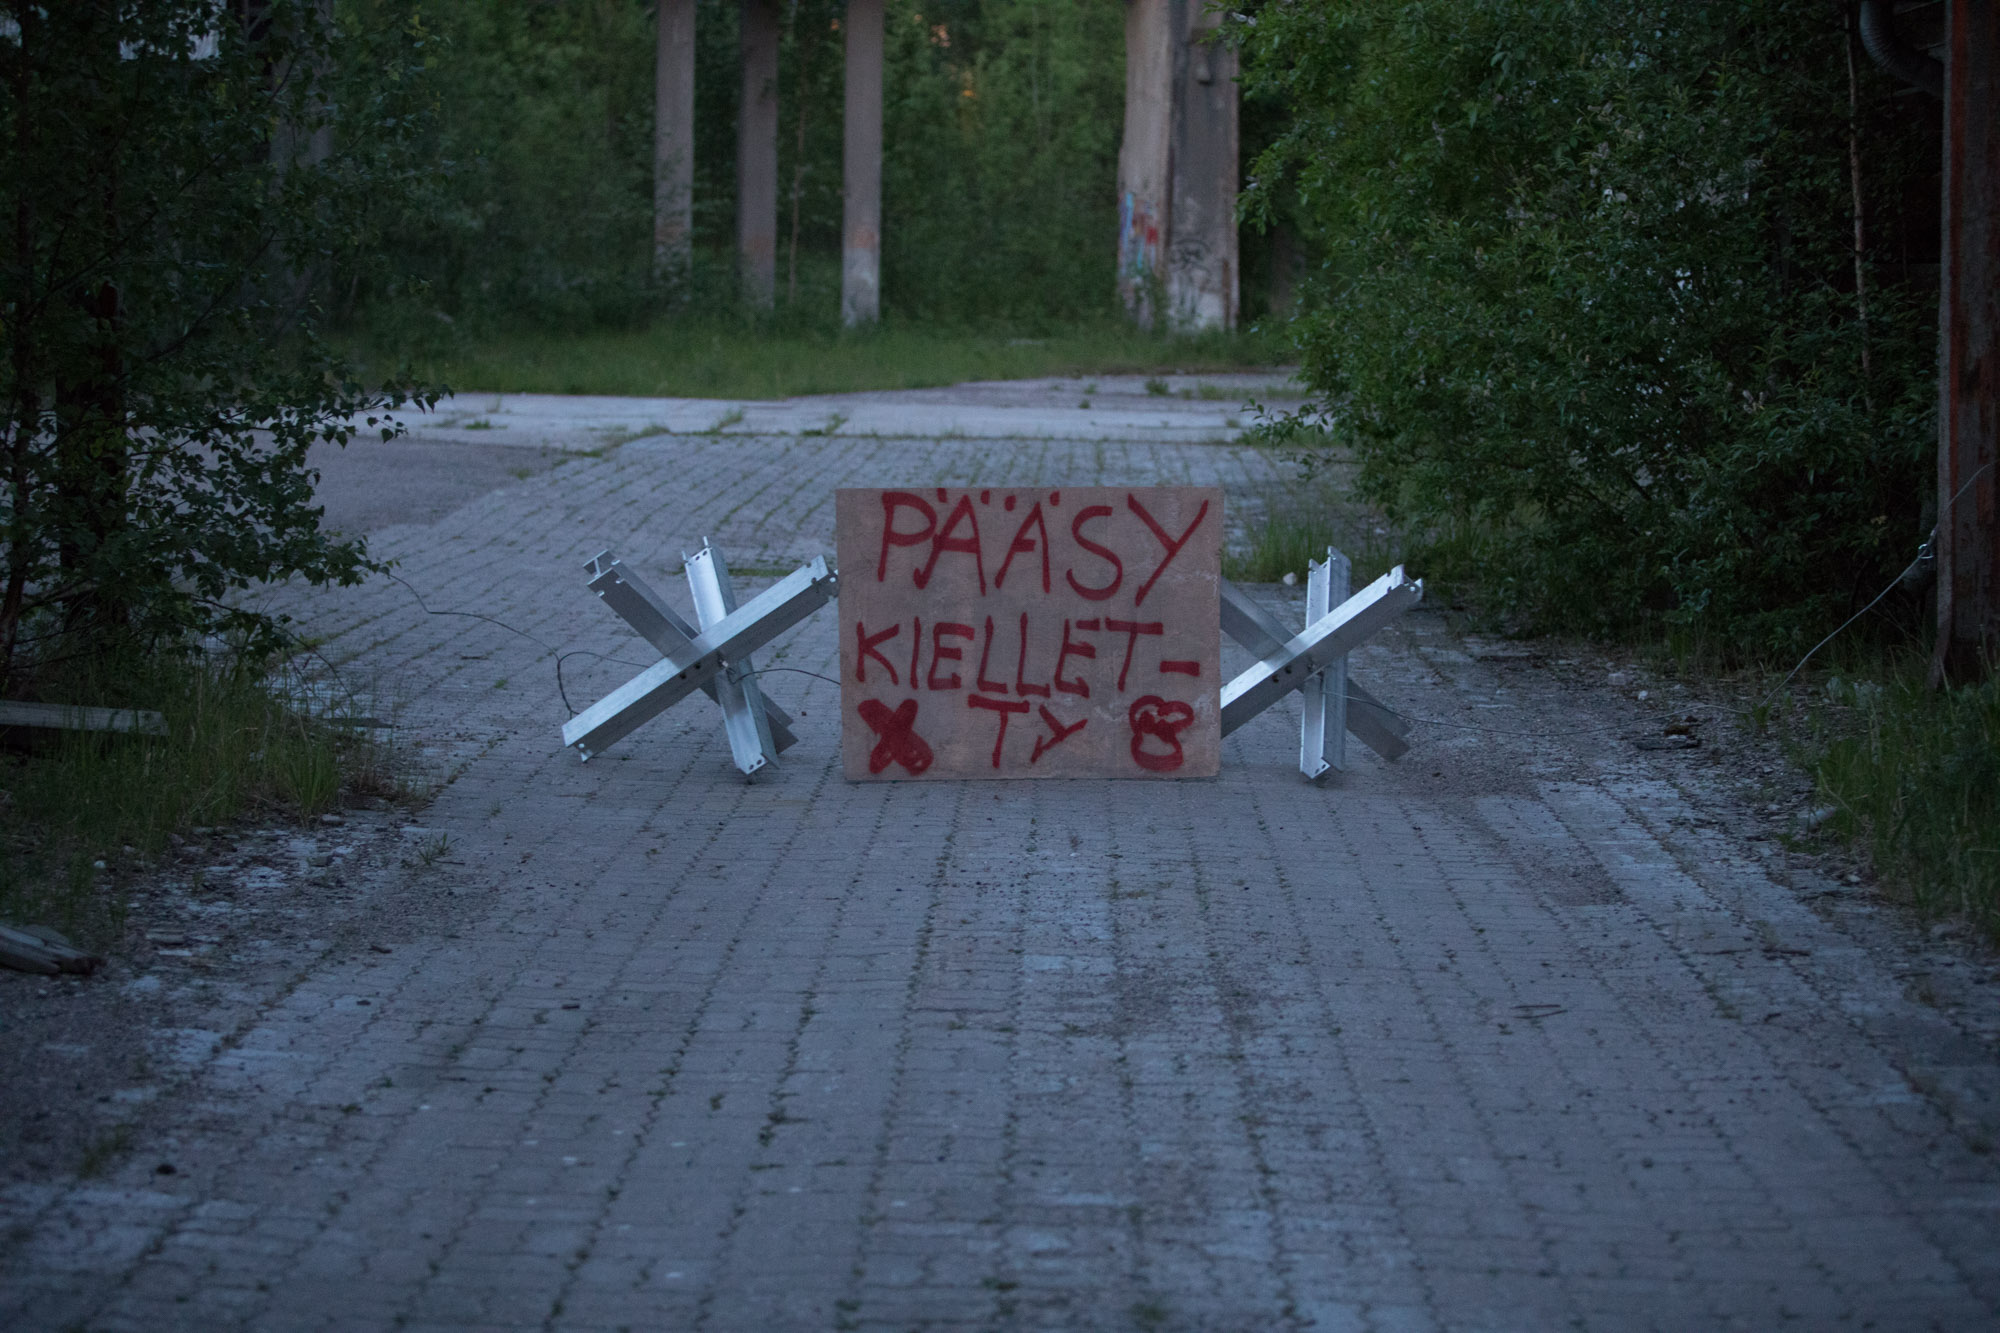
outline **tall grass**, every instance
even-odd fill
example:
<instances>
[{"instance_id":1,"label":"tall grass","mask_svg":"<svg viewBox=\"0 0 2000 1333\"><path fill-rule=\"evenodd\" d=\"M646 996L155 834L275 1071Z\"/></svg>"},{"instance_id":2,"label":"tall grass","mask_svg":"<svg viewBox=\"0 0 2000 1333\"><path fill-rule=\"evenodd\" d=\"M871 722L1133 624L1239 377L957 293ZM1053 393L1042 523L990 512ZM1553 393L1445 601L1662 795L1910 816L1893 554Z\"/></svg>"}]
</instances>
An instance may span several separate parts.
<instances>
[{"instance_id":1,"label":"tall grass","mask_svg":"<svg viewBox=\"0 0 2000 1333\"><path fill-rule=\"evenodd\" d=\"M1237 582L1268 583L1281 581L1287 573L1304 580L1309 563L1325 559L1327 547L1343 548L1346 527L1331 513L1271 514L1249 527L1247 546L1224 552L1223 576Z\"/></svg>"},{"instance_id":2,"label":"tall grass","mask_svg":"<svg viewBox=\"0 0 2000 1333\"><path fill-rule=\"evenodd\" d=\"M1261 513L1254 507L1223 553L1222 574L1232 581L1250 583L1280 582L1289 573L1303 582L1310 564L1324 560L1330 546L1349 558L1352 586L1359 588L1411 556L1411 543L1388 527L1377 512L1355 500L1345 482L1340 459L1331 453L1319 458L1289 485L1270 488L1261 498Z\"/></svg>"},{"instance_id":3,"label":"tall grass","mask_svg":"<svg viewBox=\"0 0 2000 1333\"><path fill-rule=\"evenodd\" d=\"M861 332L845 332L798 323L714 317L665 319L643 328L567 332L551 329L434 330L417 340L393 328L358 333L353 350L369 372L386 372L407 355L420 375L461 392L528 392L602 395L768 399L810 394L945 386L963 381L1162 372L1203 373L1279 364L1290 348L1276 335L1254 332L1167 338L1113 323L1024 338L1003 332L898 324Z\"/></svg>"},{"instance_id":4,"label":"tall grass","mask_svg":"<svg viewBox=\"0 0 2000 1333\"><path fill-rule=\"evenodd\" d=\"M1821 790L1834 812L1828 823L1833 832L1865 848L1883 881L1927 915L1962 915L2000 938L2000 677L1940 692L1926 688L1922 665L1911 661L1880 684L1831 684L1832 705L1816 719L1809 759Z\"/></svg>"},{"instance_id":5,"label":"tall grass","mask_svg":"<svg viewBox=\"0 0 2000 1333\"><path fill-rule=\"evenodd\" d=\"M158 858L174 834L251 815L307 822L337 805L344 789L393 794L389 755L355 730L293 708L270 676L233 659L168 655L102 663L41 682L37 691L44 700L149 709L164 715L165 736L41 731L21 738L24 747L0 756L0 919L50 925L103 945L114 939L122 923L121 875Z\"/></svg>"}]
</instances>

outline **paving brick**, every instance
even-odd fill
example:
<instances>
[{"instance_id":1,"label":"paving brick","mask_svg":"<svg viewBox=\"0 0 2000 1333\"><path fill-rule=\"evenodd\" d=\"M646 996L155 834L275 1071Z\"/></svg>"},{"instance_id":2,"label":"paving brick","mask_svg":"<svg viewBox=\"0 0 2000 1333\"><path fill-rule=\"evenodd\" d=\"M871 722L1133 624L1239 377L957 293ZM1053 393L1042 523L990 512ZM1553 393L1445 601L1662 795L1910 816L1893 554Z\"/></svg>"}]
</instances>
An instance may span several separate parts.
<instances>
[{"instance_id":1,"label":"paving brick","mask_svg":"<svg viewBox=\"0 0 2000 1333\"><path fill-rule=\"evenodd\" d=\"M1281 479L1265 454L1186 443L663 436L576 461L374 542L436 609L475 611L519 628L425 615L399 584L273 594L348 670L402 691L407 729L453 777L423 816L463 862L426 871L464 895L449 932L400 946L385 964L328 957L209 1062L172 1126L194 1195L143 1196L142 1164L106 1185L0 1195L0 1216L45 1238L0 1254L0 1312L12 1322L143 1328L1126 1329L1140 1307L1159 1329L1685 1328L1857 1322L1972 1327L2000 1321L2000 1273L1981 1228L2000 1201L2000 1164L1957 1145L1946 1113L1906 1088L1893 1034L1940 1021L1731 843L1686 844L1687 797L1584 739L1418 734L1420 750L1396 768L1359 753L1348 775L1316 787L1293 772L1297 707L1281 706L1225 741L1222 776L1195 784L848 785L837 777L838 691L816 678L771 672L764 688L797 716L801 743L753 786L733 773L715 709L693 698L585 766L559 749L553 645L642 662L648 654L580 585L580 561L608 545L656 583L707 534L742 568L780 568L831 549L831 490L844 484L1220 484L1235 507ZM1495 686L1420 619L1358 653L1355 671L1416 716L1473 716L1465 692ZM835 622L823 614L778 640L762 664L835 674ZM581 654L562 667L571 703L597 698L634 668ZM1810 958L1701 951L1760 936L1758 923L1810 944ZM1567 902L1554 864L1594 867L1605 901ZM1485 775L1459 787L1429 779L1443 753Z\"/></svg>"}]
</instances>

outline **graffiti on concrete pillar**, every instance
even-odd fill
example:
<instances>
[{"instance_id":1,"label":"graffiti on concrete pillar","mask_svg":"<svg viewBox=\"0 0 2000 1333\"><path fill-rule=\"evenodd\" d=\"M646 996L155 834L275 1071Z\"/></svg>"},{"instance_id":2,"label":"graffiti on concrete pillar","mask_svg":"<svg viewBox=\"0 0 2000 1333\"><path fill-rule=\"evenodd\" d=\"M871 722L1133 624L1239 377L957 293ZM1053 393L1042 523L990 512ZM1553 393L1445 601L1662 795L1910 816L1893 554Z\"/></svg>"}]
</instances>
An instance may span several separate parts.
<instances>
[{"instance_id":1,"label":"graffiti on concrete pillar","mask_svg":"<svg viewBox=\"0 0 2000 1333\"><path fill-rule=\"evenodd\" d=\"M1129 190L1122 195L1118 260L1118 271L1122 283L1142 285L1160 271L1162 239L1157 211L1151 201L1139 198Z\"/></svg>"},{"instance_id":2,"label":"graffiti on concrete pillar","mask_svg":"<svg viewBox=\"0 0 2000 1333\"><path fill-rule=\"evenodd\" d=\"M1233 324L1232 297L1228 255L1218 253L1200 235L1176 236L1169 248L1165 278L1165 291L1170 321L1178 330L1229 327Z\"/></svg>"},{"instance_id":3,"label":"graffiti on concrete pillar","mask_svg":"<svg viewBox=\"0 0 2000 1333\"><path fill-rule=\"evenodd\" d=\"M1118 267L1118 286L1121 297L1132 316L1144 327L1151 327L1158 294L1162 289L1164 280L1162 220L1152 201L1142 198L1127 189L1121 197Z\"/></svg>"}]
</instances>

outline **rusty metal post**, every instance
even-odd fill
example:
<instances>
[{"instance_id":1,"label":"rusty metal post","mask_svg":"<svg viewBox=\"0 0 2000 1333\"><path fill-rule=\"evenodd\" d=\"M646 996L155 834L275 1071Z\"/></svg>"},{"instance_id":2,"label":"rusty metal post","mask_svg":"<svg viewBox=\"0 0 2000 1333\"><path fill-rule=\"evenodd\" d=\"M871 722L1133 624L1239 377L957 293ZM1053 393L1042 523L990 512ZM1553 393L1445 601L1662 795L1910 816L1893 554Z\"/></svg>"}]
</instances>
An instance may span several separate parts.
<instances>
[{"instance_id":1,"label":"rusty metal post","mask_svg":"<svg viewBox=\"0 0 2000 1333\"><path fill-rule=\"evenodd\" d=\"M884 0L849 0L845 22L845 107L843 173L844 216L843 225L842 320L847 327L877 322L880 309L880 239L883 136L882 119L884 43Z\"/></svg>"},{"instance_id":2,"label":"rusty metal post","mask_svg":"<svg viewBox=\"0 0 2000 1333\"><path fill-rule=\"evenodd\" d=\"M670 281L684 275L688 266L692 228L692 194L694 154L695 36L695 0L659 0L656 57L656 112L654 170L654 271L657 278Z\"/></svg>"},{"instance_id":3,"label":"rusty metal post","mask_svg":"<svg viewBox=\"0 0 2000 1333\"><path fill-rule=\"evenodd\" d=\"M1946 11L1941 328L1938 562L1938 638L1932 678L1937 682L1967 680L2000 664L2000 321L2000 85L2000 0L1948 0Z\"/></svg>"},{"instance_id":4,"label":"rusty metal post","mask_svg":"<svg viewBox=\"0 0 2000 1333\"><path fill-rule=\"evenodd\" d=\"M778 191L777 150L778 112L778 59L781 33L777 0L740 0L740 44L742 79L739 108L737 155L737 234L740 277L745 298L753 305L767 309L774 300Z\"/></svg>"}]
</instances>

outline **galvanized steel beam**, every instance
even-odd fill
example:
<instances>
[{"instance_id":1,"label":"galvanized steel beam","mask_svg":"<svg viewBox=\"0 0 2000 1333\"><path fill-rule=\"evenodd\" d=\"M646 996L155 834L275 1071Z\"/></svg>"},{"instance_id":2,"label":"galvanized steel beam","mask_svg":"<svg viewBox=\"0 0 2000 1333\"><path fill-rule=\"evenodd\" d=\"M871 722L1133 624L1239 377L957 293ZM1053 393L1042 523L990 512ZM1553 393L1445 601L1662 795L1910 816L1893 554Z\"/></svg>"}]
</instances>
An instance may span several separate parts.
<instances>
[{"instance_id":1,"label":"galvanized steel beam","mask_svg":"<svg viewBox=\"0 0 2000 1333\"><path fill-rule=\"evenodd\" d=\"M1386 760L1395 760L1407 752L1409 724L1349 676L1346 682L1346 730ZM1227 580L1220 581L1222 631L1260 659L1279 653L1291 632Z\"/></svg>"},{"instance_id":2,"label":"galvanized steel beam","mask_svg":"<svg viewBox=\"0 0 2000 1333\"><path fill-rule=\"evenodd\" d=\"M590 589L664 657L686 654L698 632L636 573L606 551L586 562L586 571L591 574ZM796 743L791 716L768 697L763 697L763 708L771 737L779 754ZM715 682L709 681L700 688L712 699L720 702Z\"/></svg>"},{"instance_id":3,"label":"galvanized steel beam","mask_svg":"<svg viewBox=\"0 0 2000 1333\"><path fill-rule=\"evenodd\" d=\"M1317 779L1331 769L1346 770L1345 751L1348 658L1344 654L1301 687L1302 703L1300 770L1308 779ZM1346 557L1329 546L1325 562L1309 563L1306 617L1309 626L1325 617L1334 605L1345 602L1350 592L1350 565Z\"/></svg>"},{"instance_id":4,"label":"galvanized steel beam","mask_svg":"<svg viewBox=\"0 0 2000 1333\"><path fill-rule=\"evenodd\" d=\"M737 767L748 777L776 760L777 752L767 720L762 696L755 679L752 659L747 655L730 663L711 682L725 717L725 728ZM704 539L702 550L684 558L684 570L690 585L697 614L704 628L719 624L737 607L724 558Z\"/></svg>"},{"instance_id":5,"label":"galvanized steel beam","mask_svg":"<svg viewBox=\"0 0 2000 1333\"><path fill-rule=\"evenodd\" d=\"M1261 655L1261 661L1225 685L1222 694L1222 732L1226 736L1291 691L1299 688L1422 599L1422 580L1409 580L1400 565L1311 624L1300 634L1277 640L1284 629L1249 602L1248 598L1224 580L1222 584L1223 629ZM1357 693L1349 683L1350 699ZM1366 734L1361 739L1375 747ZM1380 712L1380 703L1368 700Z\"/></svg>"},{"instance_id":6,"label":"galvanized steel beam","mask_svg":"<svg viewBox=\"0 0 2000 1333\"><path fill-rule=\"evenodd\" d=\"M563 744L574 747L587 760L696 690L713 683L730 665L743 663L751 654L831 600L837 592L837 580L823 558L816 558L747 603L702 628L683 648L673 652L564 724ZM719 703L727 691L715 686Z\"/></svg>"}]
</instances>

